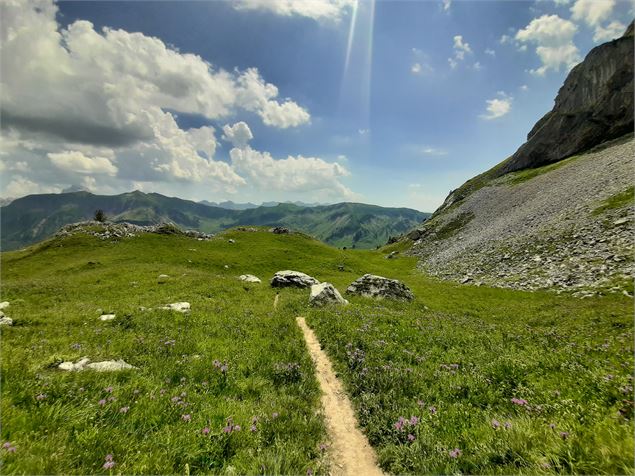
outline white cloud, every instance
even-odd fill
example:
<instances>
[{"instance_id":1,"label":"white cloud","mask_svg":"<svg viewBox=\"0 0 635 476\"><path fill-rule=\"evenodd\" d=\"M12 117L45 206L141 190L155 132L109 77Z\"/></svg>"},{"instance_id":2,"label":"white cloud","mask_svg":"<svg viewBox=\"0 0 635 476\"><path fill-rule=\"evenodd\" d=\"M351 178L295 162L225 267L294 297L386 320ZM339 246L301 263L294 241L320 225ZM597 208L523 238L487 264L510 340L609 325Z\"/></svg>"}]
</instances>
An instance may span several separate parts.
<instances>
[{"instance_id":1,"label":"white cloud","mask_svg":"<svg viewBox=\"0 0 635 476\"><path fill-rule=\"evenodd\" d=\"M572 14L572 19L578 21L583 21L590 26L598 26L603 21L609 18L615 5L615 0L576 0L570 10Z\"/></svg>"},{"instance_id":2,"label":"white cloud","mask_svg":"<svg viewBox=\"0 0 635 476\"><path fill-rule=\"evenodd\" d=\"M612 40L621 37L626 29L626 25L618 21L613 21L605 27L598 25L595 29L593 40L598 43Z\"/></svg>"},{"instance_id":3,"label":"white cloud","mask_svg":"<svg viewBox=\"0 0 635 476\"><path fill-rule=\"evenodd\" d=\"M451 6L452 0L442 0L442 6L443 10L447 12L450 10Z\"/></svg>"},{"instance_id":4,"label":"white cloud","mask_svg":"<svg viewBox=\"0 0 635 476\"><path fill-rule=\"evenodd\" d=\"M499 43L503 45L512 43L513 42L513 38L510 36L506 34L503 34L500 39L499 42Z\"/></svg>"},{"instance_id":5,"label":"white cloud","mask_svg":"<svg viewBox=\"0 0 635 476\"><path fill-rule=\"evenodd\" d=\"M447 150L426 145L415 144L405 145L405 151L410 154L417 156L444 156L448 154Z\"/></svg>"},{"instance_id":6,"label":"white cloud","mask_svg":"<svg viewBox=\"0 0 635 476\"><path fill-rule=\"evenodd\" d=\"M275 159L267 152L255 151L248 146L244 148L233 148L230 152L232 166L239 172L248 179L250 184L262 190L292 192L318 193L322 198L343 199L349 200L354 199L358 196L341 183L340 179L349 175L349 171L338 163L330 163L318 158L298 156L296 157L290 156L285 159Z\"/></svg>"},{"instance_id":7,"label":"white cloud","mask_svg":"<svg viewBox=\"0 0 635 476\"><path fill-rule=\"evenodd\" d=\"M481 64L478 61L473 64L472 68L477 71L481 70L483 68Z\"/></svg>"},{"instance_id":8,"label":"white cloud","mask_svg":"<svg viewBox=\"0 0 635 476\"><path fill-rule=\"evenodd\" d=\"M58 193L62 190L60 186L44 186L34 182L22 176L17 175L11 180L6 187L3 187L3 197L10 198L17 198L32 194L51 193Z\"/></svg>"},{"instance_id":9,"label":"white cloud","mask_svg":"<svg viewBox=\"0 0 635 476\"><path fill-rule=\"evenodd\" d=\"M231 143L235 147L239 148L243 148L247 146L248 142L253 139L253 135L249 127L245 122L241 121L241 122L236 123L232 126L227 125L223 126L223 139Z\"/></svg>"},{"instance_id":10,"label":"white cloud","mask_svg":"<svg viewBox=\"0 0 635 476\"><path fill-rule=\"evenodd\" d=\"M489 49L485 49L484 53L495 58L496 54L495 50L491 49L487 48Z\"/></svg>"},{"instance_id":11,"label":"white cloud","mask_svg":"<svg viewBox=\"0 0 635 476\"><path fill-rule=\"evenodd\" d=\"M525 84L524 84L520 86L520 90L524 92L528 91L529 89L529 87Z\"/></svg>"},{"instance_id":12,"label":"white cloud","mask_svg":"<svg viewBox=\"0 0 635 476\"><path fill-rule=\"evenodd\" d=\"M47 155L53 164L60 169L81 174L104 174L113 176L116 175L118 169L108 158L102 157L89 157L78 151L65 151L56 153L48 153Z\"/></svg>"},{"instance_id":13,"label":"white cloud","mask_svg":"<svg viewBox=\"0 0 635 476\"><path fill-rule=\"evenodd\" d=\"M154 37L108 28L96 31L90 22L78 20L64 28L56 21L57 7L51 0L6 0L1 4L0 57L3 72L0 105L2 116L2 156L9 174L4 177L5 183L16 183L13 189L27 188L27 182L46 184L76 183L87 174L101 174L99 187L125 188L133 182L171 184L196 182L216 193L231 193L248 183L228 163L214 159L217 145L214 128L207 126L184 131L174 117L180 113L198 114L210 120L229 118L242 111L257 114L266 125L283 129L310 123L310 113L291 99L279 98L279 88L263 79L257 69L226 71L216 67L197 55L180 52ZM30 166L30 172L23 168L24 161Z\"/></svg>"},{"instance_id":14,"label":"white cloud","mask_svg":"<svg viewBox=\"0 0 635 476\"><path fill-rule=\"evenodd\" d=\"M339 21L354 4L356 0L238 0L233 3L233 7L238 10L256 10L267 11L274 14L282 16L298 16L310 18L319 21L323 20L332 21Z\"/></svg>"},{"instance_id":15,"label":"white cloud","mask_svg":"<svg viewBox=\"0 0 635 476\"><path fill-rule=\"evenodd\" d=\"M472 54L472 50L469 44L464 40L462 35L457 35L453 37L453 41L454 57L448 58L448 62L451 68L454 69L458 66L459 62L464 61L466 54Z\"/></svg>"},{"instance_id":16,"label":"white cloud","mask_svg":"<svg viewBox=\"0 0 635 476\"><path fill-rule=\"evenodd\" d=\"M414 74L420 74L422 69L420 63L413 63L411 67L411 73Z\"/></svg>"},{"instance_id":17,"label":"white cloud","mask_svg":"<svg viewBox=\"0 0 635 476\"><path fill-rule=\"evenodd\" d=\"M486 113L479 116L482 118L488 120L496 119L501 117L507 114L511 111L511 107L513 98L509 96L504 93L499 91L497 94L499 97L488 100L486 100Z\"/></svg>"},{"instance_id":18,"label":"white cloud","mask_svg":"<svg viewBox=\"0 0 635 476\"><path fill-rule=\"evenodd\" d=\"M578 49L573 42L573 38L577 31L577 27L573 22L563 19L556 15L545 15L534 19L523 29L517 32L515 38L519 43L533 43L537 45L536 52L542 63L541 67L530 71L533 75L544 76L548 70L558 71L563 67L570 68L581 60Z\"/></svg>"}]
</instances>

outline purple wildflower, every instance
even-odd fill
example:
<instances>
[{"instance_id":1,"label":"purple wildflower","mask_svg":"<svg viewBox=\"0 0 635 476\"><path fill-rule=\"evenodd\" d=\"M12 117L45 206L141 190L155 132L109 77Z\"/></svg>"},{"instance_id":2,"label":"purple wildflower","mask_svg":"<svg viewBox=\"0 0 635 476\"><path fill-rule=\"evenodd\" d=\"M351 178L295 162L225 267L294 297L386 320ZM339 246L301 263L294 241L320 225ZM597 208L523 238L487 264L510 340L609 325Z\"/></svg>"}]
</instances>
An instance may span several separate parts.
<instances>
[{"instance_id":1,"label":"purple wildflower","mask_svg":"<svg viewBox=\"0 0 635 476\"><path fill-rule=\"evenodd\" d=\"M411 416L410 420L410 424L414 426L418 424L419 422L419 418L416 416Z\"/></svg>"},{"instance_id":2,"label":"purple wildflower","mask_svg":"<svg viewBox=\"0 0 635 476\"><path fill-rule=\"evenodd\" d=\"M555 429L556 425L554 423L550 423L549 426L550 429Z\"/></svg>"},{"instance_id":3,"label":"purple wildflower","mask_svg":"<svg viewBox=\"0 0 635 476\"><path fill-rule=\"evenodd\" d=\"M314 474L312 469L310 468L308 468L306 474L308 476L313 476L313 474Z\"/></svg>"},{"instance_id":4,"label":"purple wildflower","mask_svg":"<svg viewBox=\"0 0 635 476\"><path fill-rule=\"evenodd\" d=\"M119 412L123 414L125 414L129 411L129 407L127 406L123 406L125 407L120 408Z\"/></svg>"},{"instance_id":5,"label":"purple wildflower","mask_svg":"<svg viewBox=\"0 0 635 476\"><path fill-rule=\"evenodd\" d=\"M513 403L520 406L523 406L527 404L527 401L524 399L512 398L511 401Z\"/></svg>"},{"instance_id":6,"label":"purple wildflower","mask_svg":"<svg viewBox=\"0 0 635 476\"><path fill-rule=\"evenodd\" d=\"M209 427L204 427L201 431L201 432L203 435L207 435L211 432L210 431Z\"/></svg>"},{"instance_id":7,"label":"purple wildflower","mask_svg":"<svg viewBox=\"0 0 635 476\"><path fill-rule=\"evenodd\" d=\"M180 401L180 397L176 396L175 396L171 398L172 403L178 403Z\"/></svg>"},{"instance_id":8,"label":"purple wildflower","mask_svg":"<svg viewBox=\"0 0 635 476\"><path fill-rule=\"evenodd\" d=\"M111 454L107 454L105 458L105 462L103 466L104 469L109 470L113 468L116 464L113 458L113 455Z\"/></svg>"},{"instance_id":9,"label":"purple wildflower","mask_svg":"<svg viewBox=\"0 0 635 476\"><path fill-rule=\"evenodd\" d=\"M99 400L98 404L101 406L104 406L106 404L106 400L104 399L100 399L102 400Z\"/></svg>"},{"instance_id":10,"label":"purple wildflower","mask_svg":"<svg viewBox=\"0 0 635 476\"><path fill-rule=\"evenodd\" d=\"M322 452L326 451L328 447L328 445L327 444L321 443L319 446L319 450Z\"/></svg>"},{"instance_id":11,"label":"purple wildflower","mask_svg":"<svg viewBox=\"0 0 635 476\"><path fill-rule=\"evenodd\" d=\"M162 388L161 390L160 388L160 395L164 395L166 392L166 390Z\"/></svg>"},{"instance_id":12,"label":"purple wildflower","mask_svg":"<svg viewBox=\"0 0 635 476\"><path fill-rule=\"evenodd\" d=\"M7 449L11 447L12 446L10 442L7 442L3 443L2 447L3 449Z\"/></svg>"},{"instance_id":13,"label":"purple wildflower","mask_svg":"<svg viewBox=\"0 0 635 476\"><path fill-rule=\"evenodd\" d=\"M417 403L420 407L423 407L425 404L426 403L422 400L418 400Z\"/></svg>"},{"instance_id":14,"label":"purple wildflower","mask_svg":"<svg viewBox=\"0 0 635 476\"><path fill-rule=\"evenodd\" d=\"M415 436L412 434L408 434L407 437L408 441L411 442L415 440Z\"/></svg>"},{"instance_id":15,"label":"purple wildflower","mask_svg":"<svg viewBox=\"0 0 635 476\"><path fill-rule=\"evenodd\" d=\"M498 429L500 426L500 422L498 420L494 419L492 419L491 424L494 429Z\"/></svg>"},{"instance_id":16,"label":"purple wildflower","mask_svg":"<svg viewBox=\"0 0 635 476\"><path fill-rule=\"evenodd\" d=\"M16 447L14 446L9 446L11 447L7 448L7 451L11 453L15 453L16 451Z\"/></svg>"},{"instance_id":17,"label":"purple wildflower","mask_svg":"<svg viewBox=\"0 0 635 476\"><path fill-rule=\"evenodd\" d=\"M241 430L241 426L239 425L235 425L234 427L234 431L239 431Z\"/></svg>"},{"instance_id":18,"label":"purple wildflower","mask_svg":"<svg viewBox=\"0 0 635 476\"><path fill-rule=\"evenodd\" d=\"M257 427L256 424L252 424L250 428L251 433L252 432L256 432L257 431Z\"/></svg>"},{"instance_id":19,"label":"purple wildflower","mask_svg":"<svg viewBox=\"0 0 635 476\"><path fill-rule=\"evenodd\" d=\"M82 348L81 344L77 343L75 343L71 345L71 348L75 350L78 350Z\"/></svg>"},{"instance_id":20,"label":"purple wildflower","mask_svg":"<svg viewBox=\"0 0 635 476\"><path fill-rule=\"evenodd\" d=\"M181 419L186 422L192 421L191 420L191 415L189 414L185 414L181 416Z\"/></svg>"},{"instance_id":21,"label":"purple wildflower","mask_svg":"<svg viewBox=\"0 0 635 476\"><path fill-rule=\"evenodd\" d=\"M112 393L113 391L113 387L111 386L104 388L104 391L108 393Z\"/></svg>"},{"instance_id":22,"label":"purple wildflower","mask_svg":"<svg viewBox=\"0 0 635 476\"><path fill-rule=\"evenodd\" d=\"M437 413L437 410L435 406L430 406L429 409L430 413L434 415L435 414Z\"/></svg>"},{"instance_id":23,"label":"purple wildflower","mask_svg":"<svg viewBox=\"0 0 635 476\"><path fill-rule=\"evenodd\" d=\"M112 402L117 400L116 397L111 396L110 398L109 396L108 400L107 398L108 402Z\"/></svg>"},{"instance_id":24,"label":"purple wildflower","mask_svg":"<svg viewBox=\"0 0 635 476\"><path fill-rule=\"evenodd\" d=\"M559 434L562 439L565 440L569 437L569 433L567 432L560 432Z\"/></svg>"},{"instance_id":25,"label":"purple wildflower","mask_svg":"<svg viewBox=\"0 0 635 476\"><path fill-rule=\"evenodd\" d=\"M449 451L449 456L452 458L458 458L460 455L461 457L462 452L460 449L456 448L454 449Z\"/></svg>"},{"instance_id":26,"label":"purple wildflower","mask_svg":"<svg viewBox=\"0 0 635 476\"><path fill-rule=\"evenodd\" d=\"M272 414L272 418L275 419L279 417L279 413L277 412L273 412Z\"/></svg>"},{"instance_id":27,"label":"purple wildflower","mask_svg":"<svg viewBox=\"0 0 635 476\"><path fill-rule=\"evenodd\" d=\"M506 421L504 424L504 426L506 429L510 429L512 426L511 422L510 421Z\"/></svg>"},{"instance_id":28,"label":"purple wildflower","mask_svg":"<svg viewBox=\"0 0 635 476\"><path fill-rule=\"evenodd\" d=\"M41 401L46 399L47 398L47 394L45 394L41 393L35 397L37 401Z\"/></svg>"}]
</instances>

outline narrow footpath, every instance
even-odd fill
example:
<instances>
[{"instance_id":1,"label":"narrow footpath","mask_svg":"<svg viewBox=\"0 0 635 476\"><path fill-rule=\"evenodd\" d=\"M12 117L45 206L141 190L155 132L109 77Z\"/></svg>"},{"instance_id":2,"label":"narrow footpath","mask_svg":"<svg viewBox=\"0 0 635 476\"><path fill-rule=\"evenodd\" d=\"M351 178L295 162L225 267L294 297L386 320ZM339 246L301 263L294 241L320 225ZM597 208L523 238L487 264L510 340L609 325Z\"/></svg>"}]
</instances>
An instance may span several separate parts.
<instances>
[{"instance_id":1,"label":"narrow footpath","mask_svg":"<svg viewBox=\"0 0 635 476\"><path fill-rule=\"evenodd\" d=\"M302 331L310 354L316 366L317 378L322 391L322 404L331 444L330 452L332 465L331 474L335 475L358 476L378 476L384 474L376 463L376 455L366 438L359 429L352 405L345 392L341 383L337 378L328 358L322 350L314 333L307 325L303 317L297 317L296 321Z\"/></svg>"}]
</instances>

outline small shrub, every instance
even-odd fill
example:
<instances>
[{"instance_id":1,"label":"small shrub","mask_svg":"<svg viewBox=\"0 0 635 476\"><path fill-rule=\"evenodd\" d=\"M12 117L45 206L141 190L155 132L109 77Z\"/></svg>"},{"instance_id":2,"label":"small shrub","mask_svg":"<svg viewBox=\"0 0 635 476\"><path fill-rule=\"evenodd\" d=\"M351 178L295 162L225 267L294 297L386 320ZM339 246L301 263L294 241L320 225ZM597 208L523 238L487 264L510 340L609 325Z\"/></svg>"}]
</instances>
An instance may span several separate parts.
<instances>
[{"instance_id":1,"label":"small shrub","mask_svg":"<svg viewBox=\"0 0 635 476\"><path fill-rule=\"evenodd\" d=\"M107 219L105 212L101 209L99 209L95 211L94 218L95 221L100 222L102 223L106 221Z\"/></svg>"}]
</instances>

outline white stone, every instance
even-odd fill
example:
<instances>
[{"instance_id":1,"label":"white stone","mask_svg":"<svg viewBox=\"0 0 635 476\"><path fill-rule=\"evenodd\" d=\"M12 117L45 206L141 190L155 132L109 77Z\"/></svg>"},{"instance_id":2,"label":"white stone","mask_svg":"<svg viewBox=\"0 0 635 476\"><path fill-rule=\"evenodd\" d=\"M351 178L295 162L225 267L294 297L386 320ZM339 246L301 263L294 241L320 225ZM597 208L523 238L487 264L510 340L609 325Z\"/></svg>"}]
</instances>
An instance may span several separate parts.
<instances>
[{"instance_id":1,"label":"white stone","mask_svg":"<svg viewBox=\"0 0 635 476\"><path fill-rule=\"evenodd\" d=\"M12 326L13 324L13 320L9 317L4 316L0 317L0 326Z\"/></svg>"},{"instance_id":2,"label":"white stone","mask_svg":"<svg viewBox=\"0 0 635 476\"><path fill-rule=\"evenodd\" d=\"M89 363L90 361L91 360L85 357L81 359L76 363L70 362L63 362L57 367L61 370L70 371L80 371L84 369L85 365Z\"/></svg>"},{"instance_id":3,"label":"white stone","mask_svg":"<svg viewBox=\"0 0 635 476\"><path fill-rule=\"evenodd\" d=\"M0 302L0 310L2 310L8 307L9 307L10 303L7 301L3 301L5 302Z\"/></svg>"},{"instance_id":4,"label":"white stone","mask_svg":"<svg viewBox=\"0 0 635 476\"><path fill-rule=\"evenodd\" d=\"M116 315L114 314L104 314L99 317L99 319L102 321L110 321L115 319Z\"/></svg>"},{"instance_id":5,"label":"white stone","mask_svg":"<svg viewBox=\"0 0 635 476\"><path fill-rule=\"evenodd\" d=\"M92 370L99 372L105 372L126 370L137 369L137 367L131 365L122 360L118 360L116 361L112 360L110 361L106 361L91 363L87 364L86 367Z\"/></svg>"},{"instance_id":6,"label":"white stone","mask_svg":"<svg viewBox=\"0 0 635 476\"><path fill-rule=\"evenodd\" d=\"M261 283L261 280L257 277L253 275L247 274L243 275L242 275L238 278L242 281L243 281L251 283Z\"/></svg>"},{"instance_id":7,"label":"white stone","mask_svg":"<svg viewBox=\"0 0 635 476\"><path fill-rule=\"evenodd\" d=\"M327 282L312 285L309 300L310 305L319 307L330 304L348 305L348 301L342 297L338 290L331 284Z\"/></svg>"},{"instance_id":8,"label":"white stone","mask_svg":"<svg viewBox=\"0 0 635 476\"><path fill-rule=\"evenodd\" d=\"M165 306L159 308L159 309L166 310L176 311L178 312L185 313L190 311L190 303L188 302L175 302L177 303L172 303Z\"/></svg>"}]
</instances>

